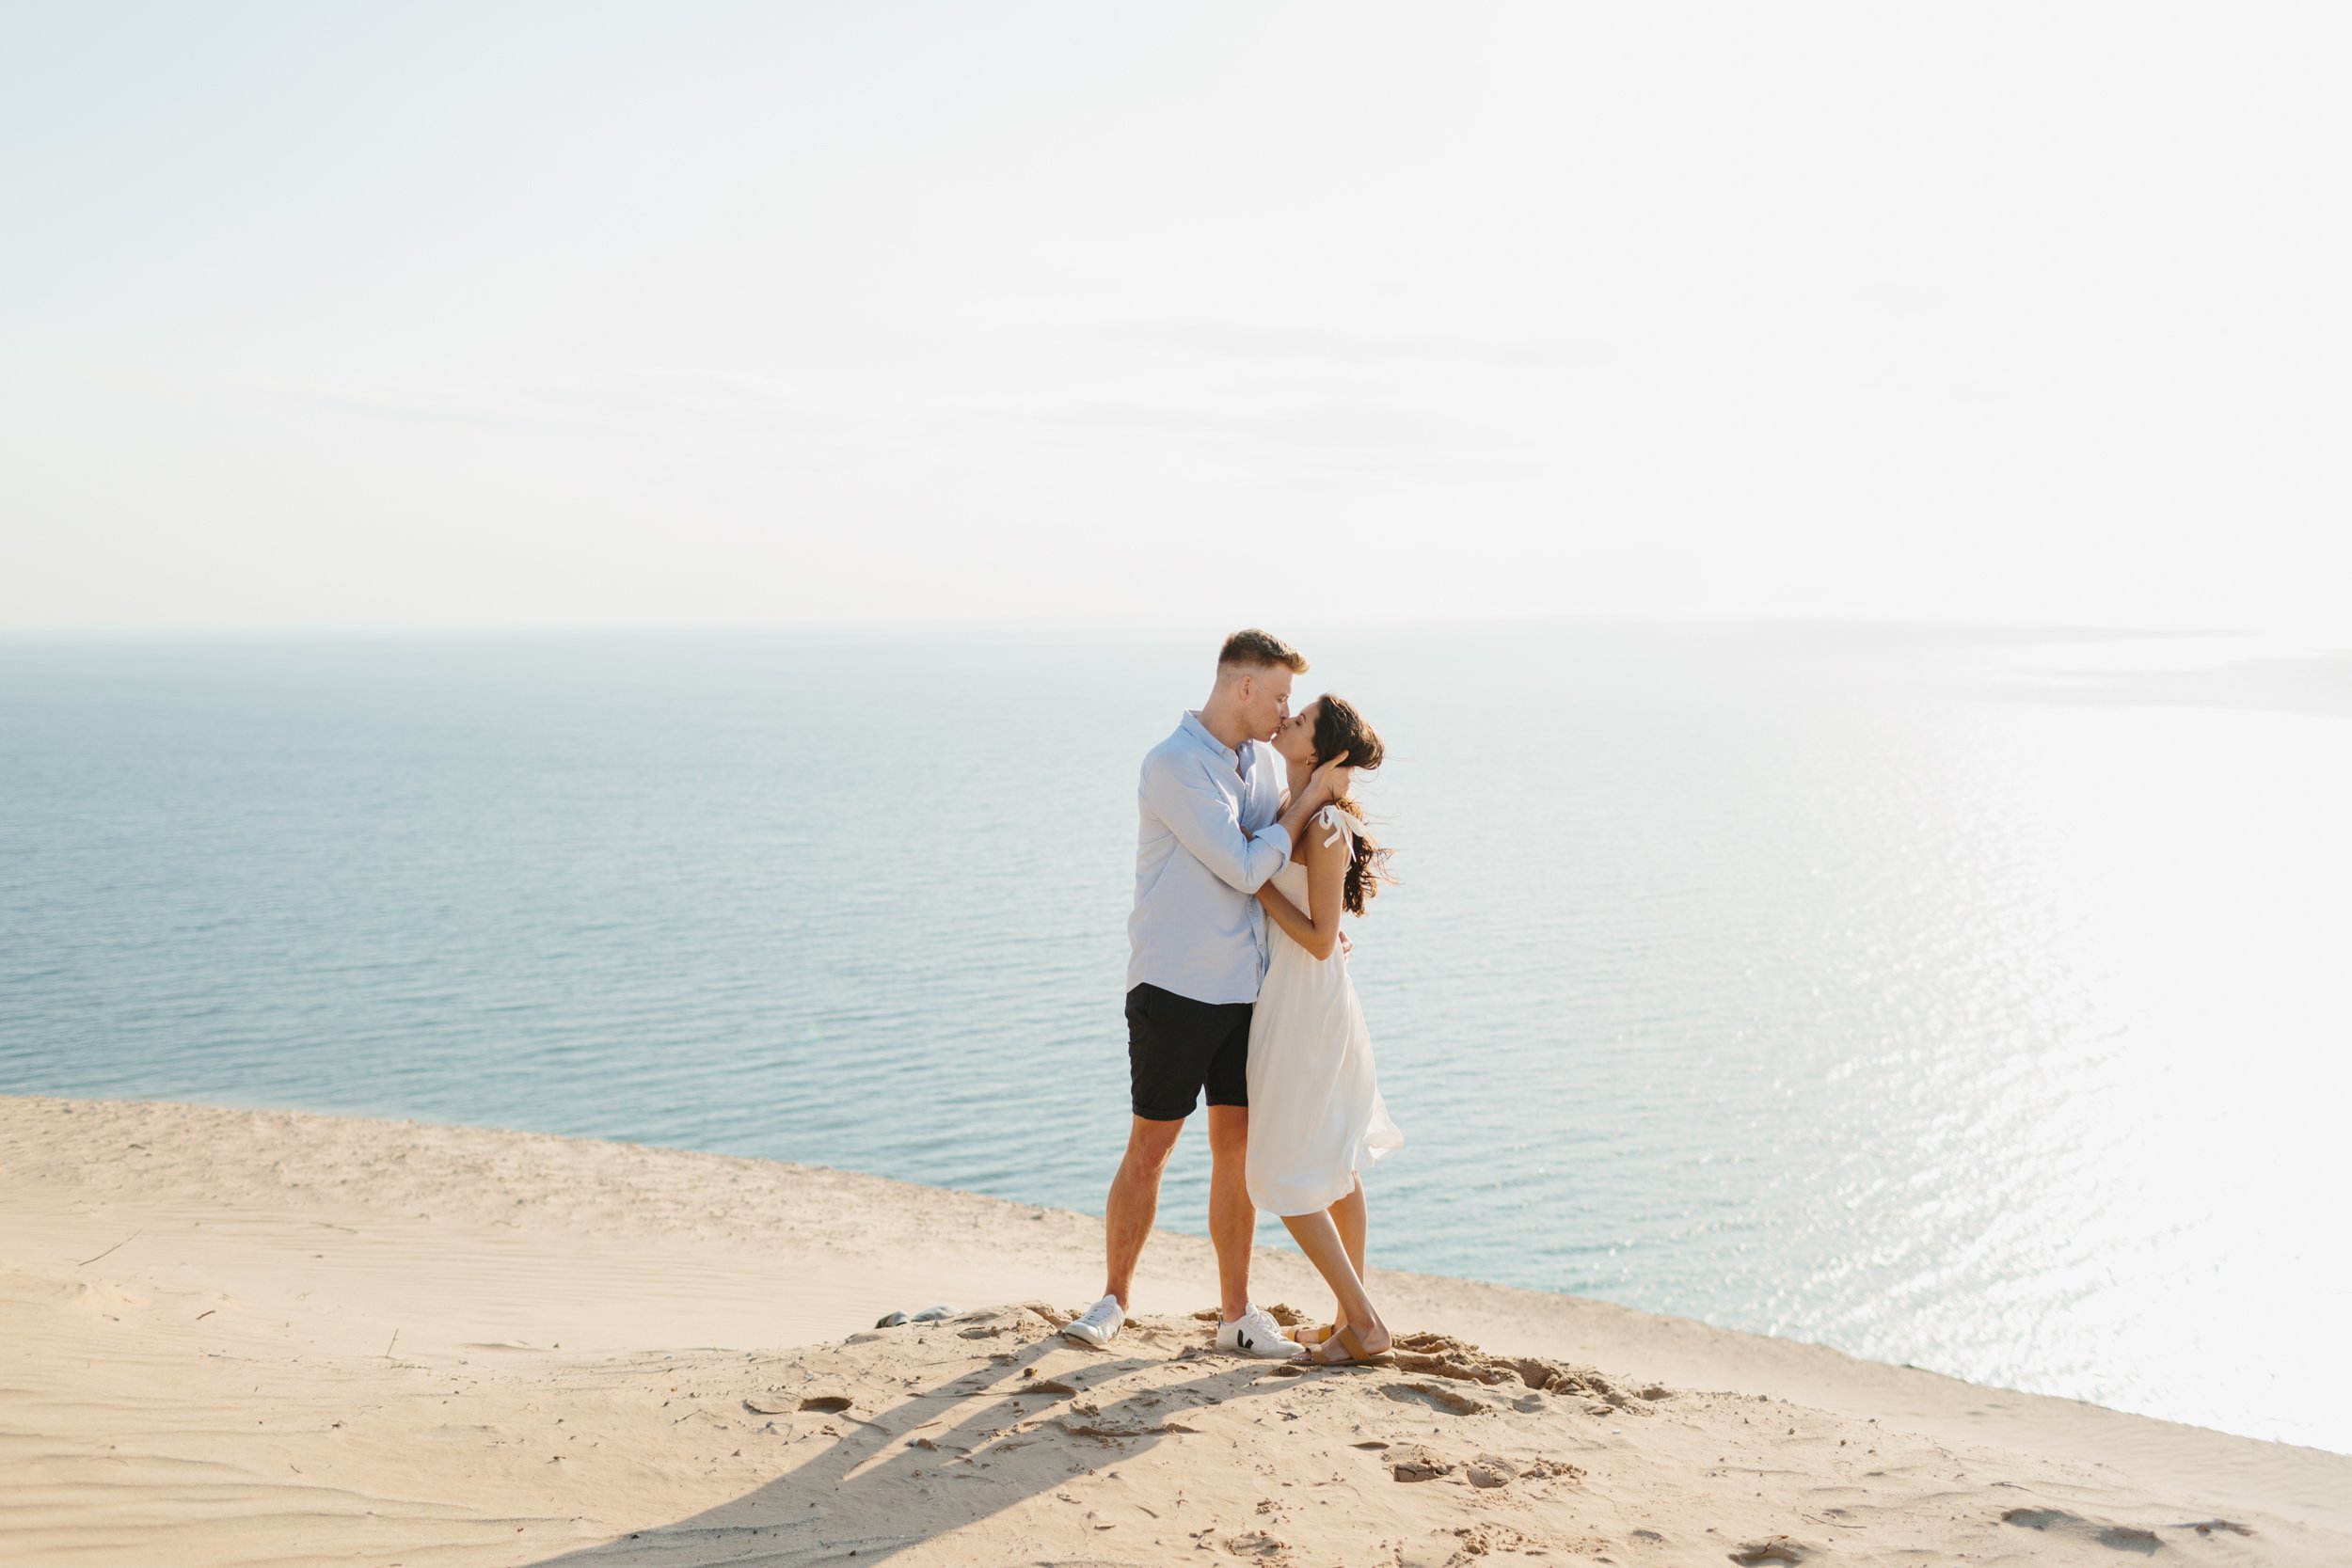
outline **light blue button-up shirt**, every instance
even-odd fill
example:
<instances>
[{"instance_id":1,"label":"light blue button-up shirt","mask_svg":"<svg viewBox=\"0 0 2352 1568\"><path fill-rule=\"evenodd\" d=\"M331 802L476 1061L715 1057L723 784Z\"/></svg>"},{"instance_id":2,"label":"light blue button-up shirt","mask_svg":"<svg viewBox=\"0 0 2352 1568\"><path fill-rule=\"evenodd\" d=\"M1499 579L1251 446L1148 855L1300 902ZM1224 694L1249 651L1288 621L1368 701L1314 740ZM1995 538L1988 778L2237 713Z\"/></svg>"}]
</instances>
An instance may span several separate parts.
<instances>
[{"instance_id":1,"label":"light blue button-up shirt","mask_svg":"<svg viewBox=\"0 0 2352 1568\"><path fill-rule=\"evenodd\" d=\"M1264 970L1267 948L1264 915L1254 892L1289 861L1292 847L1279 821L1286 771L1270 743L1247 740L1238 752L1221 744L1193 712L1186 713L1174 733L1146 754L1138 781L1139 824L1135 906L1129 923L1131 952L1127 986L1148 983L1206 1004L1254 1002Z\"/></svg>"}]
</instances>

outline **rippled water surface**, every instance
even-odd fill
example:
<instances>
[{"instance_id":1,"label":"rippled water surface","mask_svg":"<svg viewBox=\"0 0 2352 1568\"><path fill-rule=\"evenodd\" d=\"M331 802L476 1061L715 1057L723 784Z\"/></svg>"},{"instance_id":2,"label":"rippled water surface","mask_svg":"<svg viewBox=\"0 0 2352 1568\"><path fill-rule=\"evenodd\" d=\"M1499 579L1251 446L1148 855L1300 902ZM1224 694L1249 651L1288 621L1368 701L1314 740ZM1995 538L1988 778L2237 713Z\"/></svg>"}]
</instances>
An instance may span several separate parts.
<instances>
[{"instance_id":1,"label":"rippled water surface","mask_svg":"<svg viewBox=\"0 0 2352 1568\"><path fill-rule=\"evenodd\" d=\"M1344 691L1390 738L1391 764L1361 791L1406 878L1358 927L1355 963L1391 1107L1410 1140L1372 1183L1377 1260L1579 1293L2177 1418L2352 1451L2344 1118L2352 1011L2352 660L2227 640L1804 628L1571 627L1323 634L1301 689ZM1125 1132L1122 986L1136 762L1206 684L1200 646L1046 640L804 638L270 643L0 643L0 1092L177 1098L530 1128L815 1162L1096 1211ZM1206 1148L1180 1150L1162 1219L1199 1228Z\"/></svg>"}]
</instances>

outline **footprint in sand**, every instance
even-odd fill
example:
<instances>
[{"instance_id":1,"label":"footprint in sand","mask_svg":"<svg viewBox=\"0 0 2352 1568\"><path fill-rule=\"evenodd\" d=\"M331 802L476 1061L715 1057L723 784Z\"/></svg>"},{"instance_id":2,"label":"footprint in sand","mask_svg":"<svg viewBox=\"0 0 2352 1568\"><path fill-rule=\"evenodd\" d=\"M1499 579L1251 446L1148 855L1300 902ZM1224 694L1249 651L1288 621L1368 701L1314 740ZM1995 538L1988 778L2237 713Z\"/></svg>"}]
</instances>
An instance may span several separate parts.
<instances>
[{"instance_id":1,"label":"footprint in sand","mask_svg":"<svg viewBox=\"0 0 2352 1568\"><path fill-rule=\"evenodd\" d=\"M1432 1481L1452 1473L1456 1469L1455 1464L1423 1445L1410 1444L1389 1449L1383 1459L1397 1482L1407 1482Z\"/></svg>"},{"instance_id":2,"label":"footprint in sand","mask_svg":"<svg viewBox=\"0 0 2352 1568\"><path fill-rule=\"evenodd\" d=\"M1482 1454L1470 1460L1465 1471L1466 1478L1473 1488L1487 1490L1502 1488L1519 1477L1519 1469L1509 1461L1497 1455Z\"/></svg>"},{"instance_id":3,"label":"footprint in sand","mask_svg":"<svg viewBox=\"0 0 2352 1568\"><path fill-rule=\"evenodd\" d=\"M2013 1509L2001 1515L2005 1522L2040 1531L2061 1533L2088 1540L2113 1549L2153 1555L2162 1544L2153 1530L2133 1527L2103 1525L2061 1510L2048 1509Z\"/></svg>"},{"instance_id":4,"label":"footprint in sand","mask_svg":"<svg viewBox=\"0 0 2352 1568\"><path fill-rule=\"evenodd\" d=\"M2169 1528L2192 1530L2201 1534L2210 1534L2217 1530L2245 1536L2251 1536L2256 1533L2251 1528L2226 1519L2216 1518L2207 1520L2187 1522Z\"/></svg>"},{"instance_id":5,"label":"footprint in sand","mask_svg":"<svg viewBox=\"0 0 2352 1568\"><path fill-rule=\"evenodd\" d=\"M1811 1548L1788 1537L1779 1536L1764 1542L1747 1544L1728 1554L1732 1561L1753 1568L1765 1564L1796 1564L1804 1561L1811 1554Z\"/></svg>"},{"instance_id":6,"label":"footprint in sand","mask_svg":"<svg viewBox=\"0 0 2352 1568\"><path fill-rule=\"evenodd\" d=\"M1261 1530L1227 1538L1223 1544L1227 1552L1236 1557L1254 1558L1263 1563L1277 1564L1286 1560L1286 1543Z\"/></svg>"},{"instance_id":7,"label":"footprint in sand","mask_svg":"<svg viewBox=\"0 0 2352 1568\"><path fill-rule=\"evenodd\" d=\"M1406 1384L1388 1384L1380 1391L1391 1401L1423 1404L1443 1413L1457 1415L1474 1415L1487 1408L1481 1401L1455 1388L1434 1383L1419 1382Z\"/></svg>"}]
</instances>

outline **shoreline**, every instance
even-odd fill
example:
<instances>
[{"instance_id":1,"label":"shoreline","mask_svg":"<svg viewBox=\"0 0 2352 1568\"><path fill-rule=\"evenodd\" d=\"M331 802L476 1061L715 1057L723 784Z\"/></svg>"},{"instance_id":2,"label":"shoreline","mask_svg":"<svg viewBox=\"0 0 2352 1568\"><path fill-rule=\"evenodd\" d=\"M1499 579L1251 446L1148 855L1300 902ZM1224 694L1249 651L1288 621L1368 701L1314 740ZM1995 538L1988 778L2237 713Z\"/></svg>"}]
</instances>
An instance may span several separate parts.
<instances>
[{"instance_id":1,"label":"shoreline","mask_svg":"<svg viewBox=\"0 0 2352 1568\"><path fill-rule=\"evenodd\" d=\"M410 1117L303 1109L222 1101L0 1094L0 1111L18 1101L92 1106L154 1106L237 1116L291 1117L374 1127L401 1127L527 1138L747 1163L755 1166L869 1180L918 1194L936 1194L1002 1205L1009 1212L1052 1213L1100 1229L1102 1215L959 1187L895 1177L851 1167L723 1153L682 1145L645 1143L625 1138L533 1131L477 1122L448 1122ZM1572 1303L1584 1309L1622 1311L1661 1324L1680 1325L1697 1335L1722 1334L1745 1341L1829 1355L1857 1366L1931 1378L1993 1396L2045 1400L2113 1415L2334 1458L2352 1459L2352 1452L2106 1404L2083 1396L2032 1390L1971 1378L1911 1362L1889 1362L1819 1341L1729 1325L1596 1296L1463 1275L1373 1265L1385 1281L1408 1281L1435 1295L1450 1289L1507 1291L1542 1301ZM1263 1274L1276 1254L1295 1261L1303 1292L1327 1300L1327 1293L1278 1227L1261 1226L1253 1257L1253 1276ZM1207 1269L1167 1270L1191 1282L1215 1276L1205 1233L1159 1226L1145 1255L1149 1266L1167 1246L1199 1245Z\"/></svg>"},{"instance_id":2,"label":"shoreline","mask_svg":"<svg viewBox=\"0 0 2352 1568\"><path fill-rule=\"evenodd\" d=\"M999 1341L1079 1376L1104 1363L1047 1331L1053 1313L1089 1302L1099 1282L1099 1219L1051 1209L820 1167L562 1136L168 1102L0 1097L0 1533L28 1543L26 1561L85 1560L108 1544L121 1561L283 1560L289 1506L345 1443L332 1417L288 1435L273 1421L341 1390L354 1410L405 1410L373 1456L341 1462L355 1496L488 1490L441 1519L432 1509L410 1517L406 1561L549 1561L546 1549L623 1553L631 1532L817 1484L821 1465L787 1463L829 1447L818 1425L771 1420L770 1431L739 1408L758 1398L715 1399L705 1418L758 1433L685 1465L666 1403L623 1396L651 1366L692 1369L698 1383L772 1381L789 1366L881 1391L920 1377L946 1351ZM2072 1527L2153 1530L2235 1561L2324 1560L2352 1552L2352 1458L1860 1359L1825 1348L1647 1313L1595 1300L1374 1268L1385 1308L1401 1329L1577 1370L1623 1402L1573 1408L1500 1373L1461 1383L1480 1432L1520 1422L1551 1479L1485 1489L1451 1479L1364 1494L1404 1561L1403 1536L1503 1525L1527 1538L1546 1506L1593 1513L1588 1498L1610 1465L1624 1488L1765 1512L1820 1552L1867 1560L1862 1501L1896 1471L1845 1472L1841 1449L1895 1432L1955 1467L1934 1495L1961 1497L1979 1474L2054 1499L2030 1544L1994 1492L1950 1516L1987 1542L2046 1554ZM596 1441L632 1456L629 1483L559 1491L573 1511L557 1530L545 1498L502 1540L481 1520L555 1484L532 1469L483 1470L474 1439L500 1452L558 1384L598 1389ZM878 1517L930 1520L891 1551L977 1561L1057 1516L1051 1494L976 1513L925 1475L872 1494ZM1195 1368L1189 1315L1215 1298L1205 1239L1155 1234L1137 1282L1138 1350L1166 1347L1126 1375L1150 1380ZM1789 1435L1823 1456L1763 1466L1740 1489L1642 1443L1671 1430L1712 1457L1755 1421L1729 1401L1786 1406ZM1423 1395L1372 1392L1375 1374L1309 1374L1284 1389L1330 1392L1262 1455L1256 1420L1227 1437L1236 1451L1266 1462L1323 1424L1362 1429ZM323 1560L367 1560L388 1511L294 1509ZM1314 1314L1327 1306L1321 1285L1291 1248L1262 1245L1253 1265L1254 1294ZM1215 1489L1173 1450L1200 1445L1117 1433L1056 1439L1093 1467L1123 1439L1147 1449L1184 1496ZM879 1334L877 1317L941 1303L982 1315L953 1334ZM1585 1553L1628 1561L1641 1530L1691 1544L1729 1525L1639 1527L1585 1520L1607 1548ZM186 1492L186 1465L229 1465L249 1506ZM1210 1406L1248 1406L1272 1364L1203 1362L1235 1381ZM1810 1512L1774 1495L1765 1474L1850 1501ZM440 1405L468 1400L498 1418L445 1432ZM1323 1560L1296 1529L1262 1560ZM644 1561L724 1560L695 1557L681 1536ZM2110 1558L2115 1544L2082 1535L2085 1561ZM199 1549L165 1544L202 1521Z\"/></svg>"}]
</instances>

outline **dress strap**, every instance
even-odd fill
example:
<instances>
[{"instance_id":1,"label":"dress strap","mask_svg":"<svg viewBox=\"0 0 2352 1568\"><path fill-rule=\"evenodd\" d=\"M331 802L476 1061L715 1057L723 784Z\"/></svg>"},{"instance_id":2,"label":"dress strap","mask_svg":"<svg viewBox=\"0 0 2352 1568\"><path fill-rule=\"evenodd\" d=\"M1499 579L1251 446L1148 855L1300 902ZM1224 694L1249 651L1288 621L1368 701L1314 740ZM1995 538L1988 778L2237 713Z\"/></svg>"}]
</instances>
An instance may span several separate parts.
<instances>
[{"instance_id":1,"label":"dress strap","mask_svg":"<svg viewBox=\"0 0 2352 1568\"><path fill-rule=\"evenodd\" d=\"M1318 813L1316 820L1332 832L1323 842L1325 847L1329 847L1347 833L1359 837L1364 833L1364 825L1361 820L1335 804L1328 804Z\"/></svg>"}]
</instances>

